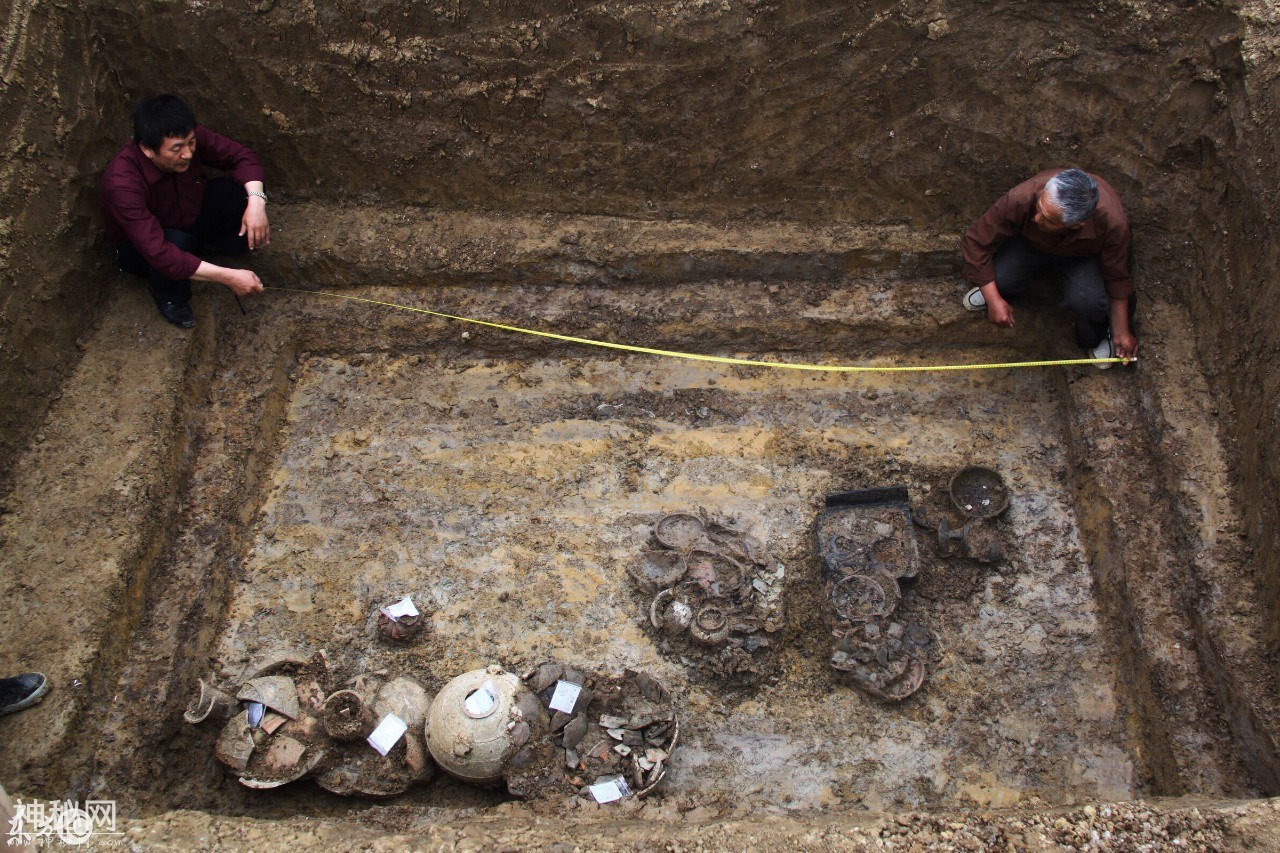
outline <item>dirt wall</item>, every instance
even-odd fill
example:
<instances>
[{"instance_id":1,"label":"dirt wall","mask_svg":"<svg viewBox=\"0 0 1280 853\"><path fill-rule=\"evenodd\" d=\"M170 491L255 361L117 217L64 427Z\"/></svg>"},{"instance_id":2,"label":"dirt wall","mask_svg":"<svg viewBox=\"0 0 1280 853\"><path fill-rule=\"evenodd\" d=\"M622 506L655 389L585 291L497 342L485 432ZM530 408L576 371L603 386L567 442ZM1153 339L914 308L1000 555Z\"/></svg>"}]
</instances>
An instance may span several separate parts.
<instances>
[{"instance_id":1,"label":"dirt wall","mask_svg":"<svg viewBox=\"0 0 1280 853\"><path fill-rule=\"evenodd\" d=\"M818 221L891 222L961 226L1008 186L1047 165L1074 161L1107 175L1121 190L1151 243L1186 225L1175 196L1197 192L1215 151L1231 140L1220 100L1223 80L1238 75L1238 22L1217 4L961 2L676 2L407 4L386 2L283 3L238 0L221 4L153 3L95 8L96 28L130 98L164 87L187 93L205 122L239 135L264 151L272 185L291 196L504 211L548 211L653 217L760 216Z\"/></svg>"},{"instance_id":2,"label":"dirt wall","mask_svg":"<svg viewBox=\"0 0 1280 853\"><path fill-rule=\"evenodd\" d=\"M31 431L47 409L51 396L78 354L75 341L91 322L103 283L104 251L94 251L101 239L97 223L94 181L111 148L102 126L120 123L120 114L109 94L115 86L110 73L92 51L84 17L72 9L34 0L16 0L0 9L0 162L0 481L4 480L16 452L30 439Z\"/></svg>"},{"instance_id":3,"label":"dirt wall","mask_svg":"<svg viewBox=\"0 0 1280 853\"><path fill-rule=\"evenodd\" d=\"M1244 4L1245 36L1243 47L1246 72L1233 91L1228 110L1240 140L1219 196L1200 210L1203 230L1200 245L1206 272L1196 287L1186 287L1188 301L1201 324L1206 338L1205 366L1233 430L1237 481L1245 522L1238 535L1246 541L1271 615L1265 653L1275 666L1280 645L1280 461L1275 449L1280 431L1280 378L1274 369L1280 354L1280 321L1275 310L1280 294L1280 222L1276 217L1275 187L1280 186L1280 36L1280 5L1273 0Z\"/></svg>"}]
</instances>

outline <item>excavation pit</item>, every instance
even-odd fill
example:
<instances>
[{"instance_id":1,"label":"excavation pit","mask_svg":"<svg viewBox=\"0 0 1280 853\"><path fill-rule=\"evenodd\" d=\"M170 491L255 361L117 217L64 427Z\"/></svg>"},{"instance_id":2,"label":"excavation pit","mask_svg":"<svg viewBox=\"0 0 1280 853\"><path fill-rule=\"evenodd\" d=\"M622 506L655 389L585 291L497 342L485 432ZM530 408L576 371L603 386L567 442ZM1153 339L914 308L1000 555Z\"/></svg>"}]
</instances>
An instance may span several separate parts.
<instances>
[{"instance_id":1,"label":"excavation pit","mask_svg":"<svg viewBox=\"0 0 1280 853\"><path fill-rule=\"evenodd\" d=\"M1279 11L1275 2L648 4L120 3L19 1L0 13L0 112L7 135L0 180L0 480L0 660L5 672L45 669L54 687L40 706L0 720L0 782L22 797L117 800L132 841L270 849L319 846L654 847L676 838L711 849L861 845L1078 846L1110 831L1115 845L1277 846L1273 804L1236 800L1280 793L1280 622L1275 285ZM308 781L248 792L214 760L212 727L182 720L229 710L212 687L236 684L247 662L290 644L333 654L337 666L402 672L432 690L472 667L566 661L612 673L643 667L671 688L681 723L680 750L643 804L529 804L442 778L379 806L325 793ZM1052 289L1018 304L1012 330L961 309L960 234L1001 192L1042 169L1077 164L1112 183L1129 213L1141 348L1138 365L840 377L690 363L601 350L278 288L322 289L556 332L710 354L861 364L928 365L1079 357ZM221 289L198 284L194 332L165 326L137 282L115 274L93 191L101 168L128 135L131 104L164 89L188 98L203 124L253 146L266 166L273 243L246 260L272 289L240 311ZM776 637L776 672L754 684L722 685L655 646L629 568L662 514L703 506L770 547L785 564L787 621ZM920 514L918 576L903 579L895 619L940 649L919 692L892 706L838 681L813 522L826 494L903 484ZM948 499L949 478L966 463L991 467L1009 488L1009 510L972 526ZM376 612L412 593L429 623L416 637L383 637ZM1134 807L1092 801L1182 795L1204 802Z\"/></svg>"}]
</instances>

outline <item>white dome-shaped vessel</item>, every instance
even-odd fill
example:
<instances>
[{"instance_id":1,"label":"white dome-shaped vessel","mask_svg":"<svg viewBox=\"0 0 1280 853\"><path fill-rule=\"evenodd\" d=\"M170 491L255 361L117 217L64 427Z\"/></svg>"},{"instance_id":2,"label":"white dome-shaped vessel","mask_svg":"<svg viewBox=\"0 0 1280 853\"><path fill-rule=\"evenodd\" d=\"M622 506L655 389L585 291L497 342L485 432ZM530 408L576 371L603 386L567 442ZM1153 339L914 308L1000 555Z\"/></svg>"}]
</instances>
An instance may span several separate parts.
<instances>
[{"instance_id":1,"label":"white dome-shaped vessel","mask_svg":"<svg viewBox=\"0 0 1280 853\"><path fill-rule=\"evenodd\" d=\"M528 692L520 678L498 666L492 665L487 668L464 673L446 684L432 702L426 721L426 736L429 751L437 764L449 774L463 781L481 786L501 783L508 763L519 745L513 732L524 719L518 705L521 694Z\"/></svg>"}]
</instances>

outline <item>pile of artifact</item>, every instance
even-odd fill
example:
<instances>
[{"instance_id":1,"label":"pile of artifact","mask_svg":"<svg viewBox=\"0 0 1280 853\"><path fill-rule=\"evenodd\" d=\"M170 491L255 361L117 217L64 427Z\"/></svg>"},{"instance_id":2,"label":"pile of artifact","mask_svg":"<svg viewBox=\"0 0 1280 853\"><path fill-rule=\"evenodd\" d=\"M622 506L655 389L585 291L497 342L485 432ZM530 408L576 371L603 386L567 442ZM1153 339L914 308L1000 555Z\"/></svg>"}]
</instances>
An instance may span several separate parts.
<instances>
[{"instance_id":1,"label":"pile of artifact","mask_svg":"<svg viewBox=\"0 0 1280 853\"><path fill-rule=\"evenodd\" d=\"M785 566L766 551L755 539L698 511L667 514L654 525L651 542L628 570L649 600L647 620L663 652L687 664L737 683L753 683L772 672L773 636L785 624Z\"/></svg>"},{"instance_id":2,"label":"pile of artifact","mask_svg":"<svg viewBox=\"0 0 1280 853\"><path fill-rule=\"evenodd\" d=\"M427 753L423 731L431 698L419 683L407 678L384 679L362 674L338 686L324 652L309 656L285 651L250 669L232 689L222 690L203 678L184 717L193 724L211 720L227 720L214 746L217 759L229 767L243 785L256 789L274 788L309 776L332 793L376 797L394 796L414 785L431 781L436 767ZM379 722L391 716L403 722L407 729L383 755L365 742Z\"/></svg>"},{"instance_id":3,"label":"pile of artifact","mask_svg":"<svg viewBox=\"0 0 1280 853\"><path fill-rule=\"evenodd\" d=\"M628 671L621 677L591 675L557 664L544 664L522 679L496 665L462 674L447 683L433 699L422 686L407 678L384 679L362 674L338 685L324 652L307 657L297 653L282 653L251 669L234 688L222 691L203 678L185 716L189 722L226 721L215 745L215 754L247 788L269 789L308 777L335 794L380 798L393 796L434 779L437 767L463 782L486 787L506 784L512 795L527 798L583 793L603 802L648 794L662 779L680 732L668 691L645 673Z\"/></svg>"},{"instance_id":4,"label":"pile of artifact","mask_svg":"<svg viewBox=\"0 0 1280 853\"><path fill-rule=\"evenodd\" d=\"M919 556L905 488L895 487L883 489L870 489L830 496L818 522L817 533L835 644L830 661L831 668L874 697L898 702L914 694L924 683L929 663L940 659L937 635L922 625L907 623L896 618L901 595L900 581L915 578L919 570Z\"/></svg>"},{"instance_id":5,"label":"pile of artifact","mask_svg":"<svg viewBox=\"0 0 1280 853\"><path fill-rule=\"evenodd\" d=\"M952 503L964 519L958 524L944 516L935 520L923 506L916 507L911 514L916 526L935 531L939 553L945 557L963 556L988 564L1003 561L1005 557L994 528L994 520L1008 508L1009 492L1001 476L994 470L979 466L966 466L955 473L949 483L949 495Z\"/></svg>"},{"instance_id":6,"label":"pile of artifact","mask_svg":"<svg viewBox=\"0 0 1280 853\"><path fill-rule=\"evenodd\" d=\"M679 725L668 689L646 673L628 670L620 677L582 671L557 663L544 663L525 675L523 682L549 714L551 754L543 767L528 763L507 774L508 789L519 797L547 796L561 791L595 795L599 801L601 786L611 785L620 797L641 797L653 790L666 775L669 760L678 742Z\"/></svg>"}]
</instances>

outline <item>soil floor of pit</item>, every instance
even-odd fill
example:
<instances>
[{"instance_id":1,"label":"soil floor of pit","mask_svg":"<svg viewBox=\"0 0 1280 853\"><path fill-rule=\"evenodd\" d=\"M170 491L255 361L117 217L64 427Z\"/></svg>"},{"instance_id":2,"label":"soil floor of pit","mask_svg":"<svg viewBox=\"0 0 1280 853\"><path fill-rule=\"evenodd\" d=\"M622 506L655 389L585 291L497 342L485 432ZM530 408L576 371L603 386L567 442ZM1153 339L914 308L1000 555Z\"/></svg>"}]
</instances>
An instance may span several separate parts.
<instances>
[{"instance_id":1,"label":"soil floor of pit","mask_svg":"<svg viewBox=\"0 0 1280 853\"><path fill-rule=\"evenodd\" d=\"M355 355L348 358L313 356L298 363L279 456L217 649L215 673L227 683L282 640L328 652L338 671L410 674L434 691L453 675L496 661L518 672L546 658L615 671L639 667L659 677L681 697L682 740L665 787L674 793L714 799L746 796L762 807L809 807L843 800L921 808L968 802L1005 806L1032 792L1050 801L1130 798L1136 787L1105 645L1073 519L1058 400L1041 372L875 379L725 368L649 357L515 360ZM951 472L976 461L1000 467L1018 496L1014 509L996 524L1011 553L998 572L961 557L928 559L900 610L941 635L945 656L919 699L889 707L834 682L827 664L832 644L823 611L813 526L824 494L859 486L905 483L921 500L945 491ZM642 626L648 606L626 574L662 514L698 507L721 514L771 549L787 566L791 626L774 640L783 647L774 682L751 691L700 682L677 660L665 659ZM429 635L405 651L376 641L371 619L378 607L408 593L432 611ZM977 434L989 435L999 452L974 454ZM806 361L834 361L832 353L796 353ZM916 351L921 362L944 356Z\"/></svg>"}]
</instances>

